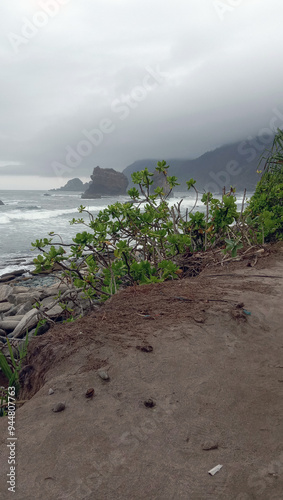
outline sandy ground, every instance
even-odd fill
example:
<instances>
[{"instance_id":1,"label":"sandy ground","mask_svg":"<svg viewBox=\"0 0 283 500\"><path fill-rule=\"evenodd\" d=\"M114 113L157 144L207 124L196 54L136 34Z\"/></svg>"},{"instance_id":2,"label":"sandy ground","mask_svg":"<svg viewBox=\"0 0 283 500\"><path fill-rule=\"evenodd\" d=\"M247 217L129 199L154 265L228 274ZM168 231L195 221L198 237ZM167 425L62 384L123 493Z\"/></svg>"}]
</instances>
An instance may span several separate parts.
<instances>
[{"instance_id":1,"label":"sandy ground","mask_svg":"<svg viewBox=\"0 0 283 500\"><path fill-rule=\"evenodd\" d=\"M22 375L23 389L21 399L33 397L16 411L16 494L7 491L8 455L6 418L0 418L1 499L34 500L145 500L231 500L283 500L283 336L282 329L283 253L281 247L275 255L264 258L254 267L248 267L246 262L210 268L197 277L179 281L128 289L118 294L97 311L75 323L58 326L32 342L27 366ZM111 381L103 381L96 371L102 368L108 372ZM65 410L56 414L52 409L59 401L66 404ZM213 477L207 472L218 464L224 465ZM85 392L92 387L95 391L94 398L85 398ZM47 394L51 387L55 394Z\"/></svg>"}]
</instances>

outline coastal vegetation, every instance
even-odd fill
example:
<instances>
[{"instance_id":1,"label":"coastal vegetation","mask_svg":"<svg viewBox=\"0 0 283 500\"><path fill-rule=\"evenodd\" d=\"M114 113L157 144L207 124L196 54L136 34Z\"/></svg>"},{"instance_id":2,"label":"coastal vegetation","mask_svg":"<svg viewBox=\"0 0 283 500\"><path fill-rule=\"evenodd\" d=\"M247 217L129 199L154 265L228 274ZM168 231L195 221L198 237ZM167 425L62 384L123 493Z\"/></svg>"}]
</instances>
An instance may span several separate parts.
<instances>
[{"instance_id":1,"label":"coastal vegetation","mask_svg":"<svg viewBox=\"0 0 283 500\"><path fill-rule=\"evenodd\" d=\"M95 217L82 206L78 209L80 214L89 216L87 221L83 216L72 220L71 224L86 226L86 230L78 233L71 244L55 241L56 234L50 233L48 238L38 240L31 245L42 253L34 259L36 271L51 270L55 264L59 265L63 272L62 276L90 300L105 300L125 286L159 282L170 279L181 279L184 256L188 260L194 253L220 250L224 255L229 254L233 259L241 248L244 251L253 245L281 239L283 231L283 213L282 198L283 190L282 147L283 143L282 131L278 130L271 149L261 160L265 159L264 171L254 194L245 208L245 193L242 201L241 210L237 210L235 191L232 186L227 194L224 188L221 199L214 197L209 191L200 195L193 179L187 181L187 190L194 190L196 199L194 208L190 211L182 209L182 200L174 205L170 204L170 194L178 184L177 177L168 175L169 165L164 161L157 162L156 173L165 176L168 189L159 186L152 191L153 175L147 168L131 175L134 186L128 192L131 201L124 203L117 202L103 210ZM202 210L193 211L201 195Z\"/></svg>"},{"instance_id":2,"label":"coastal vegetation","mask_svg":"<svg viewBox=\"0 0 283 500\"><path fill-rule=\"evenodd\" d=\"M244 210L245 192L240 212L237 208L235 192L232 186L227 194L224 187L222 198L216 198L209 192L201 194L202 210L194 211L200 195L193 179L187 181L187 189L195 191L195 205L190 212L182 209L182 200L174 205L170 205L170 194L178 184L177 177L168 175L169 165L164 161L157 162L156 173L165 176L168 189L159 186L151 192L153 174L146 169L132 174L132 181L135 186L128 191L131 200L126 203L117 202L103 210L95 217L82 206L78 209L80 214L87 214L88 220L81 216L70 223L85 226L86 230L78 233L71 244L53 241L56 235L50 233L48 238L38 240L31 245L42 253L34 259L36 271L52 269L56 263L62 268L64 278L73 286L84 292L86 298L105 300L118 291L121 286L159 282L170 279L179 279L182 274L182 256L202 252L219 249L224 253L236 257L238 251L256 244L282 239L283 227L283 132L278 130L271 149L264 154L260 161L265 160L264 171L253 195Z\"/></svg>"},{"instance_id":3,"label":"coastal vegetation","mask_svg":"<svg viewBox=\"0 0 283 500\"><path fill-rule=\"evenodd\" d=\"M166 195L164 188L156 187L151 195L152 178L154 174L145 169L132 174L132 179L135 186L128 191L131 200L126 203L118 202L101 211L95 218L83 206L79 206L79 213L88 215L88 221L83 217L71 220L71 224L86 226L87 230L77 233L71 244L55 241L56 235L50 233L48 238L38 240L33 244L34 248L42 252L34 260L37 272L53 268L55 264L62 268L63 276L70 284L85 293L85 298L105 300L117 292L119 288L135 284L144 284L179 278L182 273L182 256L188 252L203 251L224 245L224 251L233 251L241 245L240 240L245 238L241 215L237 211L236 198L232 189L219 200L210 193L203 194L202 199L204 210L195 212L182 209L182 200L171 207L170 202L170 194L174 187L178 185L177 177L168 175L169 165L162 161L156 166L156 172L165 176L168 187ZM192 178L187 184L188 190L193 189L195 193L195 206L200 196L195 186L195 182Z\"/></svg>"},{"instance_id":4,"label":"coastal vegetation","mask_svg":"<svg viewBox=\"0 0 283 500\"><path fill-rule=\"evenodd\" d=\"M283 239L283 131L279 129L274 139L271 150L267 150L261 157L259 169L263 162L264 167L262 176L256 187L255 192L250 201L246 211L247 221L258 231L258 240L263 243L270 242Z\"/></svg>"}]
</instances>

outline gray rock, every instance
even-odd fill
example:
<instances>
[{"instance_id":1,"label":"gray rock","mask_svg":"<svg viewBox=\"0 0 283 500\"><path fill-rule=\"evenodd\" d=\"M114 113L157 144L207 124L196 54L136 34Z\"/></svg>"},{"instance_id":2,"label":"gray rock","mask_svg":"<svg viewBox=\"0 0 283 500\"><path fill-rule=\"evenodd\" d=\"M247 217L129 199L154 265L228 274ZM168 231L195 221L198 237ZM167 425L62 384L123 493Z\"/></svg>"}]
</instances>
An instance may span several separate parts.
<instances>
[{"instance_id":1,"label":"gray rock","mask_svg":"<svg viewBox=\"0 0 283 500\"><path fill-rule=\"evenodd\" d=\"M27 293L27 287L21 286L13 286L12 289L12 293L14 294L23 293Z\"/></svg>"},{"instance_id":2,"label":"gray rock","mask_svg":"<svg viewBox=\"0 0 283 500\"><path fill-rule=\"evenodd\" d=\"M43 308L46 310L46 314L51 318L60 316L61 315L63 310L59 304L56 304L54 307L53 305L56 299L54 298L56 297L48 297L44 299L43 299L41 303Z\"/></svg>"},{"instance_id":3,"label":"gray rock","mask_svg":"<svg viewBox=\"0 0 283 500\"><path fill-rule=\"evenodd\" d=\"M16 305L23 304L27 302L32 302L32 304L40 300L40 293L36 292L25 292L27 293L22 293L16 294L12 293L12 294L8 296L9 303L10 302Z\"/></svg>"},{"instance_id":4,"label":"gray rock","mask_svg":"<svg viewBox=\"0 0 283 500\"><path fill-rule=\"evenodd\" d=\"M9 316L15 316L17 314L18 310L18 306L13 306L8 312L4 313L4 317ZM9 302L10 306L12 306L11 302L10 304Z\"/></svg>"},{"instance_id":5,"label":"gray rock","mask_svg":"<svg viewBox=\"0 0 283 500\"><path fill-rule=\"evenodd\" d=\"M103 380L108 381L110 380L110 378L107 372L102 370L99 370L98 373L99 377Z\"/></svg>"},{"instance_id":6,"label":"gray rock","mask_svg":"<svg viewBox=\"0 0 283 500\"><path fill-rule=\"evenodd\" d=\"M13 337L15 338L19 337L26 332L27 328L29 330L35 326L38 322L38 312L36 309L32 309L24 315L20 322L18 324L13 331L9 336L9 337Z\"/></svg>"},{"instance_id":7,"label":"gray rock","mask_svg":"<svg viewBox=\"0 0 283 500\"><path fill-rule=\"evenodd\" d=\"M87 199L100 197L102 195L108 195L113 196L126 194L126 192L129 182L126 176L121 172L116 171L111 168L108 169L97 167L93 171L91 178L92 181L82 197Z\"/></svg>"},{"instance_id":8,"label":"gray rock","mask_svg":"<svg viewBox=\"0 0 283 500\"><path fill-rule=\"evenodd\" d=\"M52 411L55 412L60 412L64 410L65 408L65 403L59 402L61 403L57 403L53 408Z\"/></svg>"},{"instance_id":9,"label":"gray rock","mask_svg":"<svg viewBox=\"0 0 283 500\"><path fill-rule=\"evenodd\" d=\"M4 313L8 312L11 308L11 303L7 302L4 302L0 303L0 313Z\"/></svg>"},{"instance_id":10,"label":"gray rock","mask_svg":"<svg viewBox=\"0 0 283 500\"><path fill-rule=\"evenodd\" d=\"M24 315L16 315L9 317L10 316L6 316L5 319L6 320L16 321L19 322L23 319Z\"/></svg>"},{"instance_id":11,"label":"gray rock","mask_svg":"<svg viewBox=\"0 0 283 500\"><path fill-rule=\"evenodd\" d=\"M5 274L0 277L0 283L3 283L11 281L15 279L15 275L13 274Z\"/></svg>"},{"instance_id":12,"label":"gray rock","mask_svg":"<svg viewBox=\"0 0 283 500\"><path fill-rule=\"evenodd\" d=\"M23 269L16 270L11 273L16 277L20 276L26 272L26 269L22 268Z\"/></svg>"},{"instance_id":13,"label":"gray rock","mask_svg":"<svg viewBox=\"0 0 283 500\"><path fill-rule=\"evenodd\" d=\"M25 303L18 306L16 306L17 314L20 315L24 315L29 311L32 309L32 305L33 305L31 301L29 301Z\"/></svg>"},{"instance_id":14,"label":"gray rock","mask_svg":"<svg viewBox=\"0 0 283 500\"><path fill-rule=\"evenodd\" d=\"M0 286L0 302L2 302L6 301L8 297L11 293L12 292L12 288L8 285L4 285Z\"/></svg>"},{"instance_id":15,"label":"gray rock","mask_svg":"<svg viewBox=\"0 0 283 500\"><path fill-rule=\"evenodd\" d=\"M45 287L42 291L42 299L53 296L58 296L60 290L62 293L64 292L69 288L65 285L52 284L51 286Z\"/></svg>"},{"instance_id":16,"label":"gray rock","mask_svg":"<svg viewBox=\"0 0 283 500\"><path fill-rule=\"evenodd\" d=\"M213 440L206 440L202 445L202 449L207 451L217 449L218 447L218 442Z\"/></svg>"},{"instance_id":17,"label":"gray rock","mask_svg":"<svg viewBox=\"0 0 283 500\"><path fill-rule=\"evenodd\" d=\"M49 310L45 312L49 318L56 318L62 315L63 310L59 304L56 305Z\"/></svg>"},{"instance_id":18,"label":"gray rock","mask_svg":"<svg viewBox=\"0 0 283 500\"><path fill-rule=\"evenodd\" d=\"M8 320L4 319L6 320L0 320L0 327L1 329L7 331L5 332L10 332L14 331L14 330L17 326L19 322L14 320Z\"/></svg>"}]
</instances>

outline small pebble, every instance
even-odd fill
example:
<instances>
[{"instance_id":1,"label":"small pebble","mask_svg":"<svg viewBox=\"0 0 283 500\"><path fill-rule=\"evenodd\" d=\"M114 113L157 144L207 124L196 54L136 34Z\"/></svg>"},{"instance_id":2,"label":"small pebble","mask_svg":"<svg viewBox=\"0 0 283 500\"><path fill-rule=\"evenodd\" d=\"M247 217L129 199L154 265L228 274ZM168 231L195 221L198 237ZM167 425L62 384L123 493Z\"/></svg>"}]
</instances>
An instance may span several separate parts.
<instances>
[{"instance_id":1,"label":"small pebble","mask_svg":"<svg viewBox=\"0 0 283 500\"><path fill-rule=\"evenodd\" d=\"M48 392L49 396L50 395L54 394L54 391L51 387Z\"/></svg>"},{"instance_id":2,"label":"small pebble","mask_svg":"<svg viewBox=\"0 0 283 500\"><path fill-rule=\"evenodd\" d=\"M138 346L136 347L137 349L143 351L141 352L145 352L149 353L153 351L153 347L151 345L147 345L145 346Z\"/></svg>"},{"instance_id":3,"label":"small pebble","mask_svg":"<svg viewBox=\"0 0 283 500\"><path fill-rule=\"evenodd\" d=\"M205 441L202 446L202 449L207 451L215 449L218 449L218 443L215 441Z\"/></svg>"},{"instance_id":4,"label":"small pebble","mask_svg":"<svg viewBox=\"0 0 283 500\"><path fill-rule=\"evenodd\" d=\"M203 323L205 322L205 318L201 316L194 316L193 318L195 322L199 323Z\"/></svg>"},{"instance_id":5,"label":"small pebble","mask_svg":"<svg viewBox=\"0 0 283 500\"><path fill-rule=\"evenodd\" d=\"M101 379L107 381L109 380L109 376L107 372L105 371L98 371L98 374Z\"/></svg>"},{"instance_id":6,"label":"small pebble","mask_svg":"<svg viewBox=\"0 0 283 500\"><path fill-rule=\"evenodd\" d=\"M144 401L144 406L148 408L152 408L156 406L156 403L151 399L147 399L149 400Z\"/></svg>"},{"instance_id":7,"label":"small pebble","mask_svg":"<svg viewBox=\"0 0 283 500\"><path fill-rule=\"evenodd\" d=\"M95 389L91 388L86 391L85 396L87 398L92 398L94 395L94 390Z\"/></svg>"},{"instance_id":8,"label":"small pebble","mask_svg":"<svg viewBox=\"0 0 283 500\"><path fill-rule=\"evenodd\" d=\"M60 412L64 410L65 408L65 404L61 402L62 403L58 403L53 407L52 411L55 412Z\"/></svg>"}]
</instances>

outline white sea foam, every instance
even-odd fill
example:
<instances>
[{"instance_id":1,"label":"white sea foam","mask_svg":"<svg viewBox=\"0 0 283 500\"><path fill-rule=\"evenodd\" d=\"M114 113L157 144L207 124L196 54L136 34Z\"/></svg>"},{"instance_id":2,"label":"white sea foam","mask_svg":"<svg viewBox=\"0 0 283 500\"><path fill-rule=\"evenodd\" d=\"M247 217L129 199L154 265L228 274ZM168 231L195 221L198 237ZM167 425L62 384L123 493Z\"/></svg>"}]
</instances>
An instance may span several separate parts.
<instances>
[{"instance_id":1,"label":"white sea foam","mask_svg":"<svg viewBox=\"0 0 283 500\"><path fill-rule=\"evenodd\" d=\"M58 217L70 214L74 214L75 217L81 217L78 211L74 208L64 209L46 210L26 209L20 210L15 210L10 212L4 213L0 215L0 224L8 224L12 222L21 221L26 221L47 220ZM87 210L93 213L97 213L105 208L105 204L104 206L95 206L87 207Z\"/></svg>"},{"instance_id":2,"label":"white sea foam","mask_svg":"<svg viewBox=\"0 0 283 500\"><path fill-rule=\"evenodd\" d=\"M11 274L16 271L20 269L25 269L26 272L30 271L28 270L32 270L36 267L33 265L27 265L23 263L24 264L18 265L20 264L11 265L7 266L2 269L0 269L0 276L2 276L4 274Z\"/></svg>"}]
</instances>

